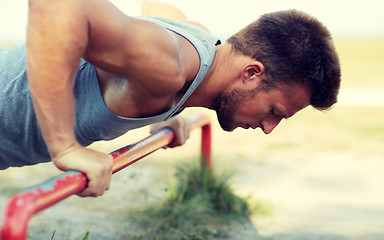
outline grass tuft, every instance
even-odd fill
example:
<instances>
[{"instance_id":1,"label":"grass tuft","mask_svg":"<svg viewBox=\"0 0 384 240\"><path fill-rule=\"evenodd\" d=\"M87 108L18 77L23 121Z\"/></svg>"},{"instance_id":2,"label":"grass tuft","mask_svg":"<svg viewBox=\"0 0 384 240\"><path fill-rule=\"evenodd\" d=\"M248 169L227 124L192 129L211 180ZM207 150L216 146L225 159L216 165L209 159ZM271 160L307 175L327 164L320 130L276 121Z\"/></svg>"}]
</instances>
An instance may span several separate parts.
<instances>
[{"instance_id":1,"label":"grass tuft","mask_svg":"<svg viewBox=\"0 0 384 240\"><path fill-rule=\"evenodd\" d=\"M228 236L228 230L230 230L230 223L234 221L248 221L254 207L249 207L248 202L249 198L242 198L234 194L228 183L230 175L229 173L218 174L206 168L190 164L186 164L176 167L176 179L175 184L171 187L168 195L164 202L151 207L144 211L143 215L138 219L140 226L146 231L135 236L129 236L129 239L137 239L135 240L150 239L156 240L165 239L171 240L176 239L187 239L194 240L219 238ZM260 202L259 205L252 204L259 208Z\"/></svg>"}]
</instances>

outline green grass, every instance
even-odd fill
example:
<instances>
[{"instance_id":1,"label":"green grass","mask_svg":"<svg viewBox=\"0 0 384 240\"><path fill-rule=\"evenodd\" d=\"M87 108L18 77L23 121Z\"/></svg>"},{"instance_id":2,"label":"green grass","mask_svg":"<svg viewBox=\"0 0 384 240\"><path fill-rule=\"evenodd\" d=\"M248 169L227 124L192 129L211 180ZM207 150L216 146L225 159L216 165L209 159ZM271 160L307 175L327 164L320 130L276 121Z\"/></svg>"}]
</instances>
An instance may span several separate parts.
<instances>
[{"instance_id":1,"label":"green grass","mask_svg":"<svg viewBox=\"0 0 384 240\"><path fill-rule=\"evenodd\" d=\"M230 173L223 173L219 174L204 167L190 164L180 166L176 168L176 181L170 189L168 196L162 203L147 208L137 222L145 230L137 235L124 236L128 239L142 240L147 239L166 239L170 240L177 239L189 239L193 240L223 238L227 237L229 233L231 223L236 222L248 221L252 213L271 214L271 207L259 201L253 201L249 198L243 198L234 194L228 183Z\"/></svg>"},{"instance_id":2,"label":"green grass","mask_svg":"<svg viewBox=\"0 0 384 240\"><path fill-rule=\"evenodd\" d=\"M90 234L90 229L89 227L86 231L79 236L74 238L69 236L70 234L65 238L68 239L86 240L92 240L89 238ZM50 239L53 240L59 239L55 237L56 235L56 229L55 232L54 230ZM31 237L28 238L31 239Z\"/></svg>"}]
</instances>

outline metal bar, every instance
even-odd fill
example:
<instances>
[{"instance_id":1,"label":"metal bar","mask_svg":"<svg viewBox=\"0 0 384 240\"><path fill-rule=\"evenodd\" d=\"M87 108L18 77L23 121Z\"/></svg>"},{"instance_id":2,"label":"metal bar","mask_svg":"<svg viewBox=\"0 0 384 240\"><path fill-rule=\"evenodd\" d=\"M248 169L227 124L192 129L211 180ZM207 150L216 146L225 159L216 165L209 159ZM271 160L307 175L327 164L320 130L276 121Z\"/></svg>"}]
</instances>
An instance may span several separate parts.
<instances>
[{"instance_id":1,"label":"metal bar","mask_svg":"<svg viewBox=\"0 0 384 240\"><path fill-rule=\"evenodd\" d=\"M43 210L68 197L79 192L85 188L87 184L87 179L83 173L76 171L67 171L42 183L29 188L12 196L8 203L3 219L3 225L0 239L5 240L25 240L27 236L28 223L33 214ZM113 173L117 172L139 160L160 148L167 145L172 142L174 138L174 134L171 129L165 128L156 133L134 143L126 146L110 153L114 160L113 169ZM192 128L204 127L211 124L208 115L204 113L199 113L188 117L192 123ZM202 153L203 157L207 155L207 153Z\"/></svg>"},{"instance_id":2,"label":"metal bar","mask_svg":"<svg viewBox=\"0 0 384 240\"><path fill-rule=\"evenodd\" d=\"M210 169L212 168L212 160L211 139L211 126L209 117L204 117L200 115L196 114L197 115L191 116L192 125L192 129L193 128L201 127L202 132L201 139L201 156L202 164Z\"/></svg>"},{"instance_id":3,"label":"metal bar","mask_svg":"<svg viewBox=\"0 0 384 240\"><path fill-rule=\"evenodd\" d=\"M202 125L201 144L201 157L203 166L207 167L208 169L212 169L212 148L211 143L212 139L211 134L211 124L207 124L203 126Z\"/></svg>"}]
</instances>

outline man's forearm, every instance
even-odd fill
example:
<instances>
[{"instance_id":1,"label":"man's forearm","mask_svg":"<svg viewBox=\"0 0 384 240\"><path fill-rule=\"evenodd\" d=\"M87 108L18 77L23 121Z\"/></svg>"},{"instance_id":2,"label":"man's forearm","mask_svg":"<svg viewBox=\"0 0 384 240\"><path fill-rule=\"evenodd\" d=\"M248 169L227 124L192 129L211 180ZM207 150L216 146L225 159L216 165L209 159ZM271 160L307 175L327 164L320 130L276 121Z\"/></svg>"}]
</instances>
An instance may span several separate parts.
<instances>
[{"instance_id":1,"label":"man's forearm","mask_svg":"<svg viewBox=\"0 0 384 240\"><path fill-rule=\"evenodd\" d=\"M82 12L81 5L75 1L70 0L58 1L30 0L29 15L27 37L27 65L30 88L35 110L41 129L43 136L52 157L54 157L61 152L75 143L74 126L74 100L72 86L72 81L80 59L84 52L88 41L88 27L86 18Z\"/></svg>"}]
</instances>

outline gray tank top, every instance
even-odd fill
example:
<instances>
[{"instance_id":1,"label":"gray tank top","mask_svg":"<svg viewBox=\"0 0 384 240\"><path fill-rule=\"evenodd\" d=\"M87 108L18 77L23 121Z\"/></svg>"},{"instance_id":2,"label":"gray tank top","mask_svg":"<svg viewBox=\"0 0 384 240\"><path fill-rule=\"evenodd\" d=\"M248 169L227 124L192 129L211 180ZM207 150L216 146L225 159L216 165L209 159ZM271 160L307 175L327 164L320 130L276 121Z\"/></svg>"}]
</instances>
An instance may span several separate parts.
<instances>
[{"instance_id":1,"label":"gray tank top","mask_svg":"<svg viewBox=\"0 0 384 240\"><path fill-rule=\"evenodd\" d=\"M166 19L147 17L139 17L139 18L154 22L184 37L191 42L196 49L200 57L200 68L190 87L180 101L168 111L160 115L144 118L125 118L112 113L106 106L101 95L95 67L83 59L80 64L74 82L74 92L76 103L76 124L75 131L77 139L81 145L86 146L95 141L113 139L133 129L168 119L176 114L182 105L194 91L203 79L212 63L216 50L215 45L221 41L193 25ZM29 92L25 60L25 45L20 45L7 49L0 49L0 169L29 165L51 161L37 122Z\"/></svg>"}]
</instances>

